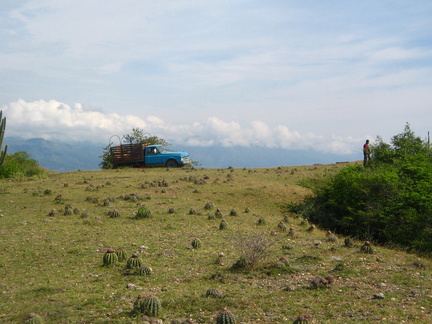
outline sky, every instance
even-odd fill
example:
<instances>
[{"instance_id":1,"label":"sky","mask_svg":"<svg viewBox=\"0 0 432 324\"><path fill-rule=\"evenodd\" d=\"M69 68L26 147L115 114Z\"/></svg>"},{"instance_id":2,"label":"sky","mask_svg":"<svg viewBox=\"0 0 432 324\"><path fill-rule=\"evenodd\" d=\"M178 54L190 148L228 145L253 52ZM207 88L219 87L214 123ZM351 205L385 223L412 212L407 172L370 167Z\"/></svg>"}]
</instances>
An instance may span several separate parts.
<instances>
[{"instance_id":1,"label":"sky","mask_svg":"<svg viewBox=\"0 0 432 324\"><path fill-rule=\"evenodd\" d=\"M212 146L265 146L284 149L312 149L343 154L361 151L364 141L379 136L388 141L409 123L416 135L426 138L432 126L432 1L367 0L361 1L339 0L330 1L252 0L168 0L164 1L132 0L2 0L0 4L0 108L7 119L6 136L36 137L65 141L90 141L108 144L111 136L129 134L133 128L138 128L149 134L163 138L173 145Z\"/></svg>"}]
</instances>

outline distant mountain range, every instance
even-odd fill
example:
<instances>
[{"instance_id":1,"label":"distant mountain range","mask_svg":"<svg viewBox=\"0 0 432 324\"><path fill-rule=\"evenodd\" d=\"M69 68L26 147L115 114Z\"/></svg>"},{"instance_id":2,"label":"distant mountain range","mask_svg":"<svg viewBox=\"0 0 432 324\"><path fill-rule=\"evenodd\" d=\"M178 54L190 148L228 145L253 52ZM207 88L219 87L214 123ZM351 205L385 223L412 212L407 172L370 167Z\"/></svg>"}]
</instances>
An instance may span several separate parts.
<instances>
[{"instance_id":1,"label":"distant mountain range","mask_svg":"<svg viewBox=\"0 0 432 324\"><path fill-rule=\"evenodd\" d=\"M240 168L252 168L286 166L324 164L359 160L363 158L357 154L340 155L310 150L291 150L261 147L214 147L202 147L180 146L169 146L170 150L189 152L192 161L198 161L199 167L210 168L225 168L229 167ZM26 139L15 137L5 137L2 145L8 145L8 153L12 154L19 151L25 151L44 168L59 172L64 172L80 170L98 170L105 145L88 143L65 143L46 140L40 138Z\"/></svg>"}]
</instances>

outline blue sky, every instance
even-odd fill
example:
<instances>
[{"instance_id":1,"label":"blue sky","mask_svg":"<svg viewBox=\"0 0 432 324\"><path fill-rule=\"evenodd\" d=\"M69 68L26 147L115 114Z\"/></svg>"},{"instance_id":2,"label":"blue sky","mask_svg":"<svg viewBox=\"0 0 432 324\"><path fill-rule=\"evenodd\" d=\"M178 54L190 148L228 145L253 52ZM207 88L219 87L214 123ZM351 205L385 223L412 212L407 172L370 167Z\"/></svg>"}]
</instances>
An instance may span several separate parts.
<instances>
[{"instance_id":1,"label":"blue sky","mask_svg":"<svg viewBox=\"0 0 432 324\"><path fill-rule=\"evenodd\" d=\"M407 121L417 135L425 137L431 128L432 102L432 2L428 0L404 1L318 1L175 0L171 1L119 0L7 0L0 2L0 107L7 118L6 136L43 137L49 139L76 140L89 139L106 143L111 135L125 135L135 127L164 138L174 145L263 145L288 149L306 148L343 153L360 151L365 138L375 139L378 134L386 140L402 131Z\"/></svg>"}]
</instances>

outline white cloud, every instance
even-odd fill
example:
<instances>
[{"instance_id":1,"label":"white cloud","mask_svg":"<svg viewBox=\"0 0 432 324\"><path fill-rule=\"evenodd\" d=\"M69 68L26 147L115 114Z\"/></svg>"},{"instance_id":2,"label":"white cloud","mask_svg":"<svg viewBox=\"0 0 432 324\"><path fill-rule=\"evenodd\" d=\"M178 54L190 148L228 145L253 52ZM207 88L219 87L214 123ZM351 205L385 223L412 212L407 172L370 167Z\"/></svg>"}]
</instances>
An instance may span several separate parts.
<instances>
[{"instance_id":1,"label":"white cloud","mask_svg":"<svg viewBox=\"0 0 432 324\"><path fill-rule=\"evenodd\" d=\"M41 138L66 142L87 141L99 143L107 143L112 134L120 136L130 133L133 128L140 128L146 133L160 137L175 145L206 146L218 145L227 146L266 147L288 149L313 149L336 153L350 153L350 148L360 145L361 139L335 137L330 140L312 133L304 134L290 130L286 125L279 125L272 127L261 121L253 121L248 126L235 121L225 121L217 117L210 117L203 123L195 122L188 124L173 125L165 122L157 116L149 116L144 119L131 115L123 115L86 109L80 104L70 105L53 100L48 101L40 100L32 102L18 100L1 108L7 120L7 126L6 135L27 138Z\"/></svg>"}]
</instances>

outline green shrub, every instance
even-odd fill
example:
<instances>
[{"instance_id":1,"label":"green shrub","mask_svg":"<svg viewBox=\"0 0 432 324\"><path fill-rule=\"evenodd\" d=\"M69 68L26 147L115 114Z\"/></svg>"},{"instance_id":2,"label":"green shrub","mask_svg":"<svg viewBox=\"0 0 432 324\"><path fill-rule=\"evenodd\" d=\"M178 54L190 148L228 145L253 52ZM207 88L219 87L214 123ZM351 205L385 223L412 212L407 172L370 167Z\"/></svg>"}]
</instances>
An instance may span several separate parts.
<instances>
[{"instance_id":1,"label":"green shrub","mask_svg":"<svg viewBox=\"0 0 432 324\"><path fill-rule=\"evenodd\" d=\"M45 176L45 171L41 168L36 160L30 158L30 155L25 152L21 151L10 155L7 155L0 169L0 179L5 178L32 178L30 177L39 178Z\"/></svg>"},{"instance_id":2,"label":"green shrub","mask_svg":"<svg viewBox=\"0 0 432 324\"><path fill-rule=\"evenodd\" d=\"M304 217L324 228L330 229L335 232L365 240L375 241L382 244L390 243L407 247L421 252L432 253L432 151L429 144L416 137L407 124L404 132L393 137L391 144L386 144L378 137L376 144L372 149L373 158L367 167L359 166L349 166L340 170L336 175L329 177L325 181L309 182L308 186L313 190L314 196L308 197L300 204L296 206L290 205L285 208L299 213Z\"/></svg>"}]
</instances>

